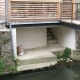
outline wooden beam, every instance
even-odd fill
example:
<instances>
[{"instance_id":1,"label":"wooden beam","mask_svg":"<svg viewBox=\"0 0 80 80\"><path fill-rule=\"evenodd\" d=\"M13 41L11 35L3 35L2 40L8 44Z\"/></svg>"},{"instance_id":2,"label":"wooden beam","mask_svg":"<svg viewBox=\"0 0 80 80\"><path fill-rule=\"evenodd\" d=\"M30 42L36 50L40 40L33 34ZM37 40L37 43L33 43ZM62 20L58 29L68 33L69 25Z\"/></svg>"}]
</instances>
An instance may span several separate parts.
<instances>
[{"instance_id":1,"label":"wooden beam","mask_svg":"<svg viewBox=\"0 0 80 80\"><path fill-rule=\"evenodd\" d=\"M60 2L62 0L8 0L11 1L21 1L24 2L22 1L33 2Z\"/></svg>"}]
</instances>

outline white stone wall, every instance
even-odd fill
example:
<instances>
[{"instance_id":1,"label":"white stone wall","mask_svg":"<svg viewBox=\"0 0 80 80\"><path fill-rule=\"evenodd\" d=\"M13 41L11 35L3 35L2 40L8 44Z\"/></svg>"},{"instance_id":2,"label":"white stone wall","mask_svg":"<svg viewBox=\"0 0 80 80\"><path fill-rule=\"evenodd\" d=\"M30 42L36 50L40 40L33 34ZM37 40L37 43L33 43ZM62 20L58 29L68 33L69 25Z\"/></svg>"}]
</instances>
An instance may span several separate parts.
<instances>
[{"instance_id":1,"label":"white stone wall","mask_svg":"<svg viewBox=\"0 0 80 80\"><path fill-rule=\"evenodd\" d=\"M51 29L53 30L52 31L55 36L58 40L58 41L62 46L70 48L74 50L76 49L76 45L75 47L76 44L76 41L75 36L76 38L75 34L76 36L75 29L73 29L65 27L55 27Z\"/></svg>"},{"instance_id":2,"label":"white stone wall","mask_svg":"<svg viewBox=\"0 0 80 80\"><path fill-rule=\"evenodd\" d=\"M22 45L25 49L34 48L45 46L47 46L47 35L46 28L17 28L17 46Z\"/></svg>"}]
</instances>

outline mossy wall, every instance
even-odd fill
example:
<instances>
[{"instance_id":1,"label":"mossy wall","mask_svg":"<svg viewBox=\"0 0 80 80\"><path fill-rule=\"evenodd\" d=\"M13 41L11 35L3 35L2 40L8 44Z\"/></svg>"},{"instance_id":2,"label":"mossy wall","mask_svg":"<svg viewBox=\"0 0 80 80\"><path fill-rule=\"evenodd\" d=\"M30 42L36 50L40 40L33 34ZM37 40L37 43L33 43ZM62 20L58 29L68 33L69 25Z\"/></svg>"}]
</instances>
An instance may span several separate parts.
<instances>
[{"instance_id":1,"label":"mossy wall","mask_svg":"<svg viewBox=\"0 0 80 80\"><path fill-rule=\"evenodd\" d=\"M11 45L10 32L8 31L4 32L0 32L0 74L3 74L12 72L12 70L15 66L13 58Z\"/></svg>"}]
</instances>

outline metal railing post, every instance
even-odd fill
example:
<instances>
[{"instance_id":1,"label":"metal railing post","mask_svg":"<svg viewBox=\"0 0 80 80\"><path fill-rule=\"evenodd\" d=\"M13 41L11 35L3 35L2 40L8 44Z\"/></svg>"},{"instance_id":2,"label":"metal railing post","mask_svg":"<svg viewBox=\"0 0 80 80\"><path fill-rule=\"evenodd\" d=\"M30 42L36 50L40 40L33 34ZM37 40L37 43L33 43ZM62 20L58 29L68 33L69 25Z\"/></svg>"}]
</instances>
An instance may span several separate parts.
<instances>
[{"instance_id":1,"label":"metal railing post","mask_svg":"<svg viewBox=\"0 0 80 80\"><path fill-rule=\"evenodd\" d=\"M5 0L5 20L7 24L8 22L8 0Z\"/></svg>"}]
</instances>

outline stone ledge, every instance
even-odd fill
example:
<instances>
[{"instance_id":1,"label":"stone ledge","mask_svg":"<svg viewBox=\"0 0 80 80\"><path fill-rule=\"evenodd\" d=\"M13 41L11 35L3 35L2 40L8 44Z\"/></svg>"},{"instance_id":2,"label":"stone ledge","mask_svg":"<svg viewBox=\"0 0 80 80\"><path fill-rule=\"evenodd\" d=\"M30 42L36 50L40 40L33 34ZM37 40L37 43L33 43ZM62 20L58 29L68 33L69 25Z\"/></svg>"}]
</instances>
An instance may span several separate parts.
<instances>
[{"instance_id":1,"label":"stone ledge","mask_svg":"<svg viewBox=\"0 0 80 80\"><path fill-rule=\"evenodd\" d=\"M17 71L21 71L28 70L35 70L41 68L53 66L58 62L54 61L56 62L51 62L41 63L35 64L25 65L19 66L17 67Z\"/></svg>"}]
</instances>

